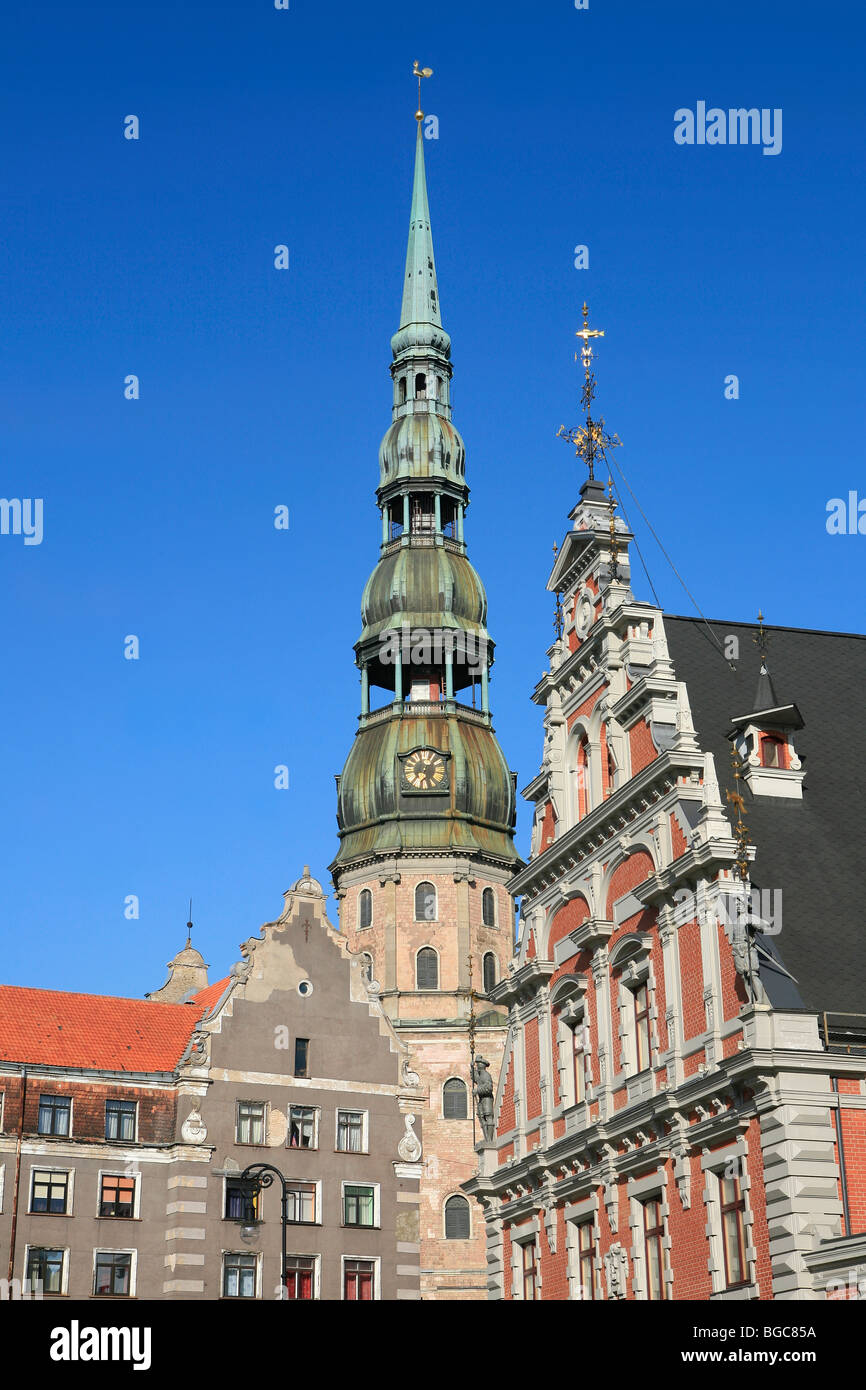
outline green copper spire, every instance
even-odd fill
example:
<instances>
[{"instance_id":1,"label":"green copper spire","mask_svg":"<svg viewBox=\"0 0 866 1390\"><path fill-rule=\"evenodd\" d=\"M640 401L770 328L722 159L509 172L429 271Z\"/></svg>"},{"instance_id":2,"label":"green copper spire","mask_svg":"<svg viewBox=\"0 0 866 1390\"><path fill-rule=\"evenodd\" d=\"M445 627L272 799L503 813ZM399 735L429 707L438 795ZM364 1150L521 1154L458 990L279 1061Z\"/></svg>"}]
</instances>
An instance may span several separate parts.
<instances>
[{"instance_id":1,"label":"green copper spire","mask_svg":"<svg viewBox=\"0 0 866 1390\"><path fill-rule=\"evenodd\" d=\"M441 322L425 171L423 122L418 119L417 130L414 178L400 327L404 328L412 324L426 324L441 328Z\"/></svg>"}]
</instances>

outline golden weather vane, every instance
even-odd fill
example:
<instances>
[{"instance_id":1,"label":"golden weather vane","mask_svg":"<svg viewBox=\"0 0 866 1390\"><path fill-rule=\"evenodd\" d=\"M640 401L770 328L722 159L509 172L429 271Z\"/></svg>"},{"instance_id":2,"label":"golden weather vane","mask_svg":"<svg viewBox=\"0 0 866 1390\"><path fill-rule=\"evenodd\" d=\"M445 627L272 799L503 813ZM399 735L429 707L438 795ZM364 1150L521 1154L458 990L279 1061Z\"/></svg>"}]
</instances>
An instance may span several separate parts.
<instances>
[{"instance_id":1,"label":"golden weather vane","mask_svg":"<svg viewBox=\"0 0 866 1390\"><path fill-rule=\"evenodd\" d=\"M424 113L421 108L421 82L422 78L430 78L433 74L433 69L428 67L421 68L415 59L413 66L413 75L418 79L418 108L415 114L416 120L420 121L424 118Z\"/></svg>"},{"instance_id":2,"label":"golden weather vane","mask_svg":"<svg viewBox=\"0 0 866 1390\"><path fill-rule=\"evenodd\" d=\"M594 480L594 463L597 456L606 460L606 450L620 447L621 443L617 436L606 433L603 419L592 421L591 408L596 392L596 379L592 371L593 353L590 339L604 336L604 330L590 329L588 325L588 306L585 301L582 307L583 325L574 335L583 340L581 359L584 371L584 381L581 394L581 402L587 412L584 425L567 430L565 426L560 426L556 437L561 437L574 445L576 457L583 459L589 469L589 479Z\"/></svg>"}]
</instances>

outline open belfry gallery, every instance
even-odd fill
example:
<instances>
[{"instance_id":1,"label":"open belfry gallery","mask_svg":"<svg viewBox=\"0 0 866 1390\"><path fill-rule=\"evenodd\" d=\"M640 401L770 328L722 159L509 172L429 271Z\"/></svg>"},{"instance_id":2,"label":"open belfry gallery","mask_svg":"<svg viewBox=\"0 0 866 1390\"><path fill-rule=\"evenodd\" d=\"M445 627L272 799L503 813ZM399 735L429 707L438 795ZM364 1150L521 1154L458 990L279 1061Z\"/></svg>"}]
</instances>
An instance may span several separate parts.
<instances>
[{"instance_id":1,"label":"open belfry gallery","mask_svg":"<svg viewBox=\"0 0 866 1390\"><path fill-rule=\"evenodd\" d=\"M811 1300L859 1297L866 1283L866 1027L859 857L864 825L859 783L866 640L854 635L677 617L635 596L631 584L632 537L611 478L618 439L595 413L598 330L585 305L578 333L584 422L560 433L577 455L576 498L546 586L555 597L555 637L531 699L540 709L540 767L521 792L535 808L531 844L515 845L517 777L495 735L486 591L469 558L467 454L451 413L451 340L442 323L425 170L420 68L408 247L399 323L391 342L391 420L378 453L381 544L361 599L359 718L337 786L338 847L330 867L340 920L328 921L325 891L298 857L281 913L240 945L240 959L215 980L189 934L162 987L135 999L0 987L0 1271L24 1296L212 1300Z\"/></svg>"}]
</instances>

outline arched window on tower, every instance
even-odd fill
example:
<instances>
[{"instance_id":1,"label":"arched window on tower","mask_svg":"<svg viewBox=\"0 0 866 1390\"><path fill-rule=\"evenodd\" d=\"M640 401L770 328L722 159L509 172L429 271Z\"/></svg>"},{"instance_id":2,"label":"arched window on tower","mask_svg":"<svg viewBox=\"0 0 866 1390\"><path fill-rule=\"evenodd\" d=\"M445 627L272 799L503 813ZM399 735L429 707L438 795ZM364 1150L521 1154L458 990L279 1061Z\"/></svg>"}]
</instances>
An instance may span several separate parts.
<instances>
[{"instance_id":1,"label":"arched window on tower","mask_svg":"<svg viewBox=\"0 0 866 1390\"><path fill-rule=\"evenodd\" d=\"M612 752L608 745L607 752L607 779L606 796L610 796L615 788L616 768Z\"/></svg>"},{"instance_id":2,"label":"arched window on tower","mask_svg":"<svg viewBox=\"0 0 866 1390\"><path fill-rule=\"evenodd\" d=\"M450 1078L443 1085L443 1118L462 1120L468 1117L467 1086L460 1078Z\"/></svg>"},{"instance_id":3,"label":"arched window on tower","mask_svg":"<svg viewBox=\"0 0 866 1390\"><path fill-rule=\"evenodd\" d=\"M401 405L405 404L407 400L407 380L405 376L399 379L398 388L398 403Z\"/></svg>"},{"instance_id":4,"label":"arched window on tower","mask_svg":"<svg viewBox=\"0 0 866 1390\"><path fill-rule=\"evenodd\" d=\"M423 399L426 395L426 376L423 372L415 375L415 399Z\"/></svg>"},{"instance_id":5,"label":"arched window on tower","mask_svg":"<svg viewBox=\"0 0 866 1390\"><path fill-rule=\"evenodd\" d=\"M482 900L482 917L483 925L489 927L495 927L496 923L495 908L495 898L494 891L490 886L483 889Z\"/></svg>"},{"instance_id":6,"label":"arched window on tower","mask_svg":"<svg viewBox=\"0 0 866 1390\"><path fill-rule=\"evenodd\" d=\"M370 889L365 888L360 892L358 903L358 925L359 929L369 928L372 923L372 912L373 906L372 893Z\"/></svg>"},{"instance_id":7,"label":"arched window on tower","mask_svg":"<svg viewBox=\"0 0 866 1390\"><path fill-rule=\"evenodd\" d=\"M416 989L421 990L438 990L438 955L432 947L424 947L416 955Z\"/></svg>"},{"instance_id":8,"label":"arched window on tower","mask_svg":"<svg viewBox=\"0 0 866 1390\"><path fill-rule=\"evenodd\" d=\"M471 1234L469 1201L464 1197L460 1196L452 1196L446 1200L444 1209L445 1223L445 1239L469 1239Z\"/></svg>"},{"instance_id":9,"label":"arched window on tower","mask_svg":"<svg viewBox=\"0 0 866 1390\"><path fill-rule=\"evenodd\" d=\"M482 966L483 992L488 995L496 983L496 960L493 952L486 952L483 957Z\"/></svg>"},{"instance_id":10,"label":"arched window on tower","mask_svg":"<svg viewBox=\"0 0 866 1390\"><path fill-rule=\"evenodd\" d=\"M424 881L418 884L415 890L415 921L437 921L437 896L435 887L432 883Z\"/></svg>"}]
</instances>

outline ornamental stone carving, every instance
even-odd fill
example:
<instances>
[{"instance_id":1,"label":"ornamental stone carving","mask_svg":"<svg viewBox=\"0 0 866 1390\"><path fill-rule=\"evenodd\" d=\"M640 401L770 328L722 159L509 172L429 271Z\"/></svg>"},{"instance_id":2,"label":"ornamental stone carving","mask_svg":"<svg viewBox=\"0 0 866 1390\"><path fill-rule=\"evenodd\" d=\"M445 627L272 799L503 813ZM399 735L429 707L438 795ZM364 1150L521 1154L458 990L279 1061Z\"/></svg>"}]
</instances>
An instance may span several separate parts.
<instances>
[{"instance_id":1,"label":"ornamental stone carving","mask_svg":"<svg viewBox=\"0 0 866 1390\"><path fill-rule=\"evenodd\" d=\"M207 1138L207 1128L200 1112L201 1101L197 1099L192 1101L192 1109L182 1125L181 1134L185 1142L192 1144L203 1144Z\"/></svg>"},{"instance_id":2,"label":"ornamental stone carving","mask_svg":"<svg viewBox=\"0 0 866 1390\"><path fill-rule=\"evenodd\" d=\"M405 1163L416 1163L420 1160L422 1153L422 1145L420 1140L414 1132L414 1128L416 1121L416 1116L408 1113L405 1117L405 1132L398 1145L398 1155Z\"/></svg>"},{"instance_id":3,"label":"ornamental stone carving","mask_svg":"<svg viewBox=\"0 0 866 1390\"><path fill-rule=\"evenodd\" d=\"M620 1243L616 1241L604 1255L605 1274L608 1294L609 1299L625 1299L627 1295L627 1289L629 1268L627 1251Z\"/></svg>"}]
</instances>

